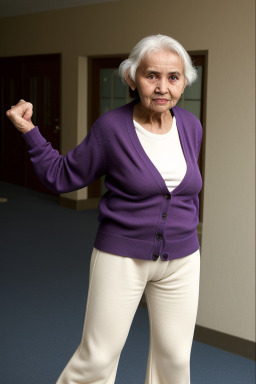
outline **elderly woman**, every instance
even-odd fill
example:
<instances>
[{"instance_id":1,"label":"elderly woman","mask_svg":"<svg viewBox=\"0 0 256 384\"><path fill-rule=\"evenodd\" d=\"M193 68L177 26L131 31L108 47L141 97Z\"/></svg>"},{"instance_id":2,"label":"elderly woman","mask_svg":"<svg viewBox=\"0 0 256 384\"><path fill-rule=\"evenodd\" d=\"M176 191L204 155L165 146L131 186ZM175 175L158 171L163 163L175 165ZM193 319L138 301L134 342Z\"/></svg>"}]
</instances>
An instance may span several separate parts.
<instances>
[{"instance_id":1,"label":"elderly woman","mask_svg":"<svg viewBox=\"0 0 256 384\"><path fill-rule=\"evenodd\" d=\"M145 384L190 384L190 355L198 304L200 256L197 232L199 205L198 194L202 186L202 180L197 163L202 139L202 128L197 118L187 111L176 106L186 86L191 84L196 78L196 72L186 51L175 39L161 35L153 35L143 39L135 46L130 55L120 66L120 75L128 83L131 92L138 97L131 103L102 115L94 124L83 142L63 157L43 138L32 122L32 105L22 100L8 111L7 115L13 123L24 135L35 171L46 186L53 192L64 193L84 187L105 174L107 191L99 202L99 224L91 259L89 288L83 334L79 346L58 380L57 384L113 384L115 380L119 359L138 305L144 292L147 302L150 326L150 344Z\"/></svg>"}]
</instances>

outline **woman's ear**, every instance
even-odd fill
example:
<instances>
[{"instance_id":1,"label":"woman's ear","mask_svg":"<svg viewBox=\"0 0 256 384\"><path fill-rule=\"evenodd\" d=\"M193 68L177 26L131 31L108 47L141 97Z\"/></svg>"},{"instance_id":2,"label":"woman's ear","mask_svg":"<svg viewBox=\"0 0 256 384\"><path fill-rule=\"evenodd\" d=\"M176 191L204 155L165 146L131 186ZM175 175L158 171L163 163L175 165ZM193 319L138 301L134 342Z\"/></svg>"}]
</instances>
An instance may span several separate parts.
<instances>
[{"instance_id":1,"label":"woman's ear","mask_svg":"<svg viewBox=\"0 0 256 384\"><path fill-rule=\"evenodd\" d=\"M125 79L130 88L134 91L136 88L136 83L132 80L127 72L125 74Z\"/></svg>"}]
</instances>

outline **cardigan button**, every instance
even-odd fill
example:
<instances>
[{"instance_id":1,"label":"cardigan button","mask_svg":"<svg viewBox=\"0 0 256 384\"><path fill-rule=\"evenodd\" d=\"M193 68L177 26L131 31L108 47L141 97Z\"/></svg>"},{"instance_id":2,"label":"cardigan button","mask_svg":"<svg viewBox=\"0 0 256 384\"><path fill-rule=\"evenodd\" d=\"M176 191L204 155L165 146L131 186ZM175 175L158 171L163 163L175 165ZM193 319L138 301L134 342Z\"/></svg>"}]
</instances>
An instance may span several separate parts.
<instances>
[{"instance_id":1,"label":"cardigan button","mask_svg":"<svg viewBox=\"0 0 256 384\"><path fill-rule=\"evenodd\" d=\"M167 214L165 213L162 214L162 219L165 220L166 220L167 216Z\"/></svg>"},{"instance_id":2,"label":"cardigan button","mask_svg":"<svg viewBox=\"0 0 256 384\"><path fill-rule=\"evenodd\" d=\"M167 198L167 200L171 198L171 196L167 194L163 197L165 197L166 200Z\"/></svg>"},{"instance_id":3,"label":"cardigan button","mask_svg":"<svg viewBox=\"0 0 256 384\"><path fill-rule=\"evenodd\" d=\"M157 234L156 236L158 240L162 240L163 239L163 235L161 234Z\"/></svg>"},{"instance_id":4,"label":"cardigan button","mask_svg":"<svg viewBox=\"0 0 256 384\"><path fill-rule=\"evenodd\" d=\"M163 254L164 261L165 260L167 260L168 256L168 254Z\"/></svg>"},{"instance_id":5,"label":"cardigan button","mask_svg":"<svg viewBox=\"0 0 256 384\"><path fill-rule=\"evenodd\" d=\"M155 261L159 258L159 255L155 254L152 256L152 260Z\"/></svg>"}]
</instances>

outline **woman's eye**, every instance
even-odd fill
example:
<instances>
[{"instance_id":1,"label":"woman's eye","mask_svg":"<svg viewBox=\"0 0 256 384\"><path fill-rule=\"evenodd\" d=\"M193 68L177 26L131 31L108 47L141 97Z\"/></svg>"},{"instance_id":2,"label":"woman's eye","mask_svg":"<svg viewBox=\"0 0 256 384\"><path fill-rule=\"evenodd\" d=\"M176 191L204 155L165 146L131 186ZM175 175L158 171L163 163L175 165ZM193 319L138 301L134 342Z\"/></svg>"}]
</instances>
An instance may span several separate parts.
<instances>
[{"instance_id":1,"label":"woman's eye","mask_svg":"<svg viewBox=\"0 0 256 384\"><path fill-rule=\"evenodd\" d=\"M152 80L156 78L157 77L153 74L151 74L147 77Z\"/></svg>"},{"instance_id":2,"label":"woman's eye","mask_svg":"<svg viewBox=\"0 0 256 384\"><path fill-rule=\"evenodd\" d=\"M177 80L179 78L175 75L171 75L173 76L170 76L170 80L173 81Z\"/></svg>"}]
</instances>

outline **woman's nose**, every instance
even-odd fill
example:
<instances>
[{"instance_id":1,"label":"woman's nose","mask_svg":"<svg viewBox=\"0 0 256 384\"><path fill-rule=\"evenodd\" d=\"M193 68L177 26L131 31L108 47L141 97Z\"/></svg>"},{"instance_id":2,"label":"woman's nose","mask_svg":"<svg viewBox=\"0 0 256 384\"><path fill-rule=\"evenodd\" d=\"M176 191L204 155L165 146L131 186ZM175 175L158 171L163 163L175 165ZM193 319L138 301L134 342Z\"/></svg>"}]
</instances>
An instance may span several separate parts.
<instances>
[{"instance_id":1,"label":"woman's nose","mask_svg":"<svg viewBox=\"0 0 256 384\"><path fill-rule=\"evenodd\" d=\"M168 83L166 79L159 79L158 82L157 86L156 91L162 94L163 94L167 93L168 89Z\"/></svg>"}]
</instances>

